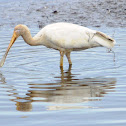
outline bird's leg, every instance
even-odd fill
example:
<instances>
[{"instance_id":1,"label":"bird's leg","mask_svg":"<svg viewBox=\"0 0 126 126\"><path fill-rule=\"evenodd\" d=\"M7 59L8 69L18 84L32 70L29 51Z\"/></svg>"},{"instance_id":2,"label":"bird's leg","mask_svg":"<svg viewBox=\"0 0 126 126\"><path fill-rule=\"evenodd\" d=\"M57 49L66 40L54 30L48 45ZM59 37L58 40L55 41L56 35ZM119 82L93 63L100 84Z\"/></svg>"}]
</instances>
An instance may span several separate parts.
<instances>
[{"instance_id":1,"label":"bird's leg","mask_svg":"<svg viewBox=\"0 0 126 126\"><path fill-rule=\"evenodd\" d=\"M65 52L64 51L60 51L60 67L63 67L63 59Z\"/></svg>"},{"instance_id":2,"label":"bird's leg","mask_svg":"<svg viewBox=\"0 0 126 126\"><path fill-rule=\"evenodd\" d=\"M70 66L72 65L72 62L70 56L70 52L67 52L66 55L67 58Z\"/></svg>"}]
</instances>

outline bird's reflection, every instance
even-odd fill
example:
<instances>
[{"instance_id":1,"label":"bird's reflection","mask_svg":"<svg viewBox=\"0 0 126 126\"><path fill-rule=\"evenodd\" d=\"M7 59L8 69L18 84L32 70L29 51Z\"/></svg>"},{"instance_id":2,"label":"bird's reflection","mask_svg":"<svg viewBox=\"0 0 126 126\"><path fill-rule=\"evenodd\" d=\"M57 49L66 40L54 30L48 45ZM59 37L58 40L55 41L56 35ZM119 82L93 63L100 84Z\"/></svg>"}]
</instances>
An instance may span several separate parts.
<instances>
[{"instance_id":1,"label":"bird's reflection","mask_svg":"<svg viewBox=\"0 0 126 126\"><path fill-rule=\"evenodd\" d=\"M50 103L54 104L50 106L46 106L48 110L52 110L80 108L84 108L84 106L74 106L75 103L83 103L91 101L101 100L105 95L108 91L107 89L114 89L116 83L116 79L114 78L105 78L101 77L91 78L78 79L77 76L77 75L72 74L71 70L71 66L69 66L69 69L65 72L62 67L60 76L56 77L55 76L56 82L57 83L47 83L37 84L31 83L27 85L29 85L29 89L26 94L25 97L19 97L18 92L14 94L14 92L12 95L16 96L16 99L11 99L11 100L16 102L17 110L22 111L31 111L32 109L32 102L37 102ZM113 91L115 90L111 90L109 91Z\"/></svg>"},{"instance_id":2,"label":"bird's reflection","mask_svg":"<svg viewBox=\"0 0 126 126\"><path fill-rule=\"evenodd\" d=\"M6 83L5 78L2 74L1 72L0 74L0 83L6 84L4 83Z\"/></svg>"}]
</instances>

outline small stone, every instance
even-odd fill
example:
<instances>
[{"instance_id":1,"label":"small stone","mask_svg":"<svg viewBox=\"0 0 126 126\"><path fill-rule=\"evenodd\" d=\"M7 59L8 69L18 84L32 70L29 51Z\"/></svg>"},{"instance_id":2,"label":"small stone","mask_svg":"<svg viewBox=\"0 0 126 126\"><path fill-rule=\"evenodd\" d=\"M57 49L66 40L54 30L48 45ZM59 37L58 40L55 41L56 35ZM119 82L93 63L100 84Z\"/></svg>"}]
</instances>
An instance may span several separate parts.
<instances>
[{"instance_id":1,"label":"small stone","mask_svg":"<svg viewBox=\"0 0 126 126\"><path fill-rule=\"evenodd\" d=\"M56 10L51 13L57 14L59 12Z\"/></svg>"}]
</instances>

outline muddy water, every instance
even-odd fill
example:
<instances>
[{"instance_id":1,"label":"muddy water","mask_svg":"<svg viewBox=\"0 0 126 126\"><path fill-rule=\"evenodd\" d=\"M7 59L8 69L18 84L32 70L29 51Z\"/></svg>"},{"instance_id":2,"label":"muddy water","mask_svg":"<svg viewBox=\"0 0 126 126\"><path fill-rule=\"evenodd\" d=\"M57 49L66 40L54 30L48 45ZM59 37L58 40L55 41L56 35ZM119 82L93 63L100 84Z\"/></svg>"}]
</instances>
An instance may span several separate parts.
<instances>
[{"instance_id":1,"label":"muddy water","mask_svg":"<svg viewBox=\"0 0 126 126\"><path fill-rule=\"evenodd\" d=\"M126 27L126 1L124 0L85 0L87 1L81 0L26 0L0 0L0 28L7 27L12 27L12 28L16 25L21 23L33 28L33 26L38 27L42 27L48 24L56 22L70 22L85 26L102 27L102 26L113 27Z\"/></svg>"},{"instance_id":2,"label":"muddy water","mask_svg":"<svg viewBox=\"0 0 126 126\"><path fill-rule=\"evenodd\" d=\"M113 53L107 53L105 48L96 48L88 50L76 52L72 52L72 57L73 65L71 69L68 65L66 58L64 60L64 68L62 69L59 68L59 52L51 49L48 49L42 46L32 47L28 45L23 41L21 37L16 41L14 45L10 51L5 64L0 70L0 124L8 126L39 125L51 126L56 124L61 126L68 125L74 126L75 125L86 125L90 126L94 125L101 126L111 125L118 126L122 126L126 124L126 104L125 100L126 94L126 79L126 69L125 56L126 52L125 48L126 44L125 42L126 30L119 28L103 28L105 27L97 29L108 34L112 36L116 39L117 43L114 49L116 55L115 58L115 63L113 60ZM7 33L5 29L0 31L0 57L1 59L8 45L12 35L13 29L9 28ZM34 27L29 30L31 30L32 35L34 35L40 30Z\"/></svg>"}]
</instances>

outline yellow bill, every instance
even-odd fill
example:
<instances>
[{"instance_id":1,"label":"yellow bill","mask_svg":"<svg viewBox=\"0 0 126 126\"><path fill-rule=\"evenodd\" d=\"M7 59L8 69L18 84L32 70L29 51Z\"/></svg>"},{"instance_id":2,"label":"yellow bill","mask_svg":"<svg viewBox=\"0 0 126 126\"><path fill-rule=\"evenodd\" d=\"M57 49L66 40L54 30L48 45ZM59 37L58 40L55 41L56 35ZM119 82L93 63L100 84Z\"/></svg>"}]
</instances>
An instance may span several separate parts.
<instances>
[{"instance_id":1,"label":"yellow bill","mask_svg":"<svg viewBox=\"0 0 126 126\"><path fill-rule=\"evenodd\" d=\"M0 63L0 67L2 67L3 66L6 59L8 53L10 49L14 43L15 41L18 37L18 36L15 31L14 32L9 45Z\"/></svg>"}]
</instances>

